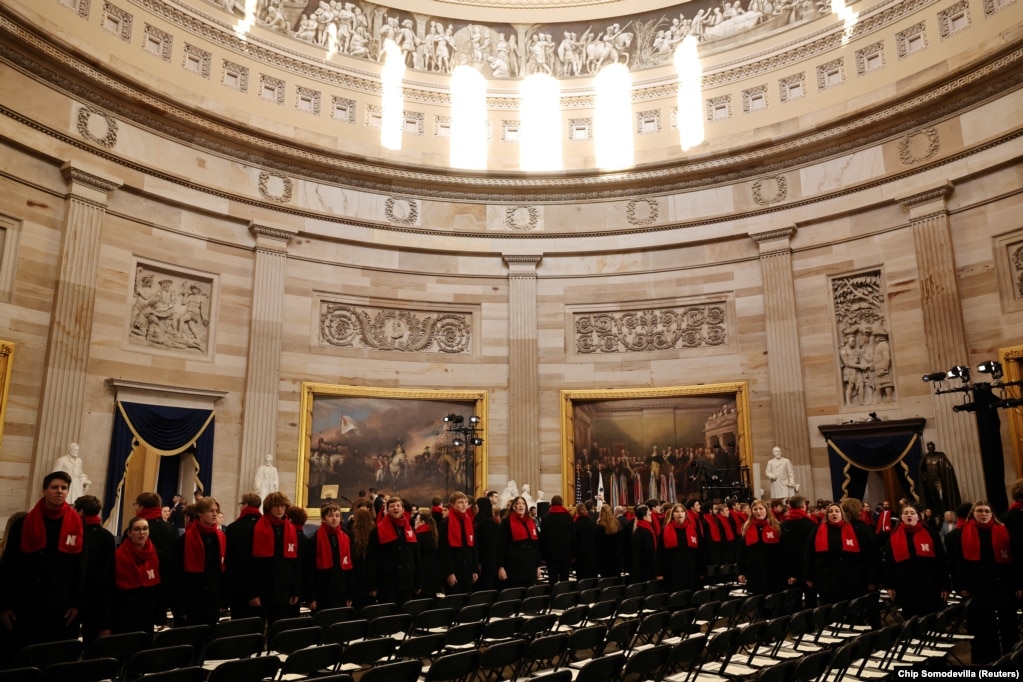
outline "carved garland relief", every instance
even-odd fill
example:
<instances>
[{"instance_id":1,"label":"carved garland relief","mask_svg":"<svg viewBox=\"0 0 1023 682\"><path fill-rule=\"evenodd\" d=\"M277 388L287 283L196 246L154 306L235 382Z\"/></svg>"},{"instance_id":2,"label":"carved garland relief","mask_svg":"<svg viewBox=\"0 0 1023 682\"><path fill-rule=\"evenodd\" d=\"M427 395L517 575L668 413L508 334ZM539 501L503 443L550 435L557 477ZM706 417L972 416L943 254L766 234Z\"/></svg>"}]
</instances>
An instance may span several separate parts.
<instances>
[{"instance_id":1,"label":"carved garland relief","mask_svg":"<svg viewBox=\"0 0 1023 682\"><path fill-rule=\"evenodd\" d=\"M624 311L585 313L575 314L573 319L576 353L584 354L661 351L725 345L727 338L726 305L724 301L697 305Z\"/></svg>"},{"instance_id":2,"label":"carved garland relief","mask_svg":"<svg viewBox=\"0 0 1023 682\"><path fill-rule=\"evenodd\" d=\"M890 327L881 268L831 279L834 314L839 345L837 352L842 391L842 405L846 408L887 404L896 402L897 396L894 379L893 354L889 333Z\"/></svg>"},{"instance_id":3,"label":"carved garland relief","mask_svg":"<svg viewBox=\"0 0 1023 682\"><path fill-rule=\"evenodd\" d=\"M320 344L344 348L421 353L470 354L472 346L472 314L444 312L425 313L418 311L366 307L326 301L321 301L319 319Z\"/></svg>"}]
</instances>

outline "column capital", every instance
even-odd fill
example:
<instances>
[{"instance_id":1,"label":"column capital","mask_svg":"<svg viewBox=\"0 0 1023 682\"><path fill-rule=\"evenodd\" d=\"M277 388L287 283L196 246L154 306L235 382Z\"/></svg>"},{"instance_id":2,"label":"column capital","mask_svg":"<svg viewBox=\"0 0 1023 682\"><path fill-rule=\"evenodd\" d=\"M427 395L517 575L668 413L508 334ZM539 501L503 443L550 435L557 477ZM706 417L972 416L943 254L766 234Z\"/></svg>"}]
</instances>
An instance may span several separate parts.
<instances>
[{"instance_id":1,"label":"column capital","mask_svg":"<svg viewBox=\"0 0 1023 682\"><path fill-rule=\"evenodd\" d=\"M249 225L249 229L256 239L256 246L257 250L261 250L285 253L290 240L297 236L298 230L279 226L271 226L250 221Z\"/></svg>"},{"instance_id":2,"label":"column capital","mask_svg":"<svg viewBox=\"0 0 1023 682\"><path fill-rule=\"evenodd\" d=\"M947 211L947 199L954 189L953 182L947 181L939 185L905 195L895 197L896 201L909 211L911 220L918 220L928 216Z\"/></svg>"},{"instance_id":3,"label":"column capital","mask_svg":"<svg viewBox=\"0 0 1023 682\"><path fill-rule=\"evenodd\" d=\"M535 278L537 265L540 263L543 257L542 255L531 255L503 254L502 257L509 269L509 277L528 278Z\"/></svg>"},{"instance_id":4,"label":"column capital","mask_svg":"<svg viewBox=\"0 0 1023 682\"><path fill-rule=\"evenodd\" d=\"M796 231L796 226L789 226L761 232L753 233L749 233L749 237L760 246L760 258L781 253L791 253L791 247L790 242Z\"/></svg>"},{"instance_id":5,"label":"column capital","mask_svg":"<svg viewBox=\"0 0 1023 682\"><path fill-rule=\"evenodd\" d=\"M61 173L68 185L71 195L83 200L91 201L101 205L105 205L109 194L123 185L122 181L95 169L88 168L79 163L68 161L61 166Z\"/></svg>"}]
</instances>

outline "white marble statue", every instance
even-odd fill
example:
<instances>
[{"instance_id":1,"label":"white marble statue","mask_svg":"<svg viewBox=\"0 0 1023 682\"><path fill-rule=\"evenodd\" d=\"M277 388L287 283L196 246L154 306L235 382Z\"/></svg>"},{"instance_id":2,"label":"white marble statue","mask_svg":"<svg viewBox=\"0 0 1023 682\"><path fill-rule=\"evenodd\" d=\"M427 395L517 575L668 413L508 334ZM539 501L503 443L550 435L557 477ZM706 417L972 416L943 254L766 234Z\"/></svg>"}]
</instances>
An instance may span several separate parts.
<instances>
[{"instance_id":1,"label":"white marble statue","mask_svg":"<svg viewBox=\"0 0 1023 682\"><path fill-rule=\"evenodd\" d=\"M80 446L76 443L69 443L66 454L61 456L56 463L56 470L66 471L72 478L66 499L69 504L73 504L77 498L87 493L92 480L83 472L83 464L80 454Z\"/></svg>"},{"instance_id":2,"label":"white marble statue","mask_svg":"<svg viewBox=\"0 0 1023 682\"><path fill-rule=\"evenodd\" d=\"M520 494L525 501L527 506L527 510L537 505L533 498L531 494L531 486L527 483L528 484L523 484L522 489Z\"/></svg>"},{"instance_id":3,"label":"white marble statue","mask_svg":"<svg viewBox=\"0 0 1023 682\"><path fill-rule=\"evenodd\" d=\"M506 487L500 494L498 500L498 508L502 511L507 508L510 502L519 495L519 492L515 480L509 480L506 485Z\"/></svg>"},{"instance_id":4,"label":"white marble statue","mask_svg":"<svg viewBox=\"0 0 1023 682\"><path fill-rule=\"evenodd\" d=\"M277 469L272 465L273 457L270 453L265 456L265 463L258 468L255 476L254 485L254 490L260 497L260 499L265 499L270 493L279 491L279 477Z\"/></svg>"},{"instance_id":5,"label":"white marble statue","mask_svg":"<svg viewBox=\"0 0 1023 682\"><path fill-rule=\"evenodd\" d=\"M772 458L765 467L764 473L770 482L770 498L784 499L798 493L799 487L795 480L793 467L789 459L782 456L782 449L776 445L772 451Z\"/></svg>"}]
</instances>

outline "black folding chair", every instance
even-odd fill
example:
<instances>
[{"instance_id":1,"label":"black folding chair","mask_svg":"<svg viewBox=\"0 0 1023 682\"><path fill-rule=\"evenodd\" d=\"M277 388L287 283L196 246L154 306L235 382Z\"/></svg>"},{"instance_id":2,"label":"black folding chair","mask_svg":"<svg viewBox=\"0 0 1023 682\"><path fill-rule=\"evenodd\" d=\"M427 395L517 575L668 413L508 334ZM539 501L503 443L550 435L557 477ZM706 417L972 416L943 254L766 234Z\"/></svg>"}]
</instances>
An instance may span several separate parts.
<instances>
[{"instance_id":1,"label":"black folding chair","mask_svg":"<svg viewBox=\"0 0 1023 682\"><path fill-rule=\"evenodd\" d=\"M423 668L422 662L417 660L400 661L375 665L364 672L361 677L360 682L417 682ZM317 682L321 682L324 678L317 678Z\"/></svg>"},{"instance_id":2,"label":"black folding chair","mask_svg":"<svg viewBox=\"0 0 1023 682\"><path fill-rule=\"evenodd\" d=\"M190 667L195 657L195 651L191 645L179 645L177 646L145 649L134 654L126 662L122 671L122 682L134 682L144 675L172 670L178 668Z\"/></svg>"},{"instance_id":3,"label":"black folding chair","mask_svg":"<svg viewBox=\"0 0 1023 682\"><path fill-rule=\"evenodd\" d=\"M294 679L287 676L316 677L323 673L334 670L341 660L342 648L340 644L328 644L324 645L307 647L291 652L283 662L280 675L283 678Z\"/></svg>"},{"instance_id":4,"label":"black folding chair","mask_svg":"<svg viewBox=\"0 0 1023 682\"><path fill-rule=\"evenodd\" d=\"M74 661L81 658L83 650L82 643L76 639L71 640L61 640L28 645L22 648L14 658L13 667L34 667L41 670L53 664Z\"/></svg>"},{"instance_id":5,"label":"black folding chair","mask_svg":"<svg viewBox=\"0 0 1023 682\"><path fill-rule=\"evenodd\" d=\"M120 674L121 662L114 658L95 658L69 662L58 663L48 666L42 675L43 682L67 682L71 679L75 682L100 682L104 680L116 680Z\"/></svg>"},{"instance_id":6,"label":"black folding chair","mask_svg":"<svg viewBox=\"0 0 1023 682\"><path fill-rule=\"evenodd\" d=\"M281 667L281 660L275 656L258 656L256 657L227 661L213 669L209 674L207 682L262 682L266 679L276 677Z\"/></svg>"},{"instance_id":7,"label":"black folding chair","mask_svg":"<svg viewBox=\"0 0 1023 682\"><path fill-rule=\"evenodd\" d=\"M122 633L94 639L85 645L83 658L87 659L100 658L114 658L123 664L130 656L143 649L149 641L150 637L146 632L134 632Z\"/></svg>"}]
</instances>

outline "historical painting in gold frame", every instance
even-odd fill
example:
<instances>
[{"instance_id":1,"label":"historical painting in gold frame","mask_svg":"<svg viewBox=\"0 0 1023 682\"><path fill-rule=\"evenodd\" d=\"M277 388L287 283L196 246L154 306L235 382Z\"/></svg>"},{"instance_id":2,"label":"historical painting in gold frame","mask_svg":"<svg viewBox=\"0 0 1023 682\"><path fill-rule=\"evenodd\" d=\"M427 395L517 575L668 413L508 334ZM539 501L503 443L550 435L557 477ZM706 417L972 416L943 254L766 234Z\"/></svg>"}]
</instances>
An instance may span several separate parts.
<instances>
[{"instance_id":1,"label":"historical painting in gold frame","mask_svg":"<svg viewBox=\"0 0 1023 682\"><path fill-rule=\"evenodd\" d=\"M0 340L0 440L2 440L6 416L6 410L13 371L13 358L15 346L12 342Z\"/></svg>"},{"instance_id":2,"label":"historical painting in gold frame","mask_svg":"<svg viewBox=\"0 0 1023 682\"><path fill-rule=\"evenodd\" d=\"M433 496L445 497L456 489L477 497L487 476L486 455L487 392L472 390L389 389L304 382L302 386L296 504L306 507L311 517L318 518L321 504L334 498L342 508L348 508L360 490L376 489L378 493L397 494L416 504L428 506ZM458 434L444 418L449 415L459 415L465 420L461 426L467 427L471 416L479 417L479 436L484 440L481 445L455 443Z\"/></svg>"},{"instance_id":3,"label":"historical painting in gold frame","mask_svg":"<svg viewBox=\"0 0 1023 682\"><path fill-rule=\"evenodd\" d=\"M652 497L679 502L697 496L704 500L731 496L748 497L751 487L752 450L748 382L724 383L674 387L561 391L563 489L567 500L575 502L599 496L610 504L634 505Z\"/></svg>"}]
</instances>

